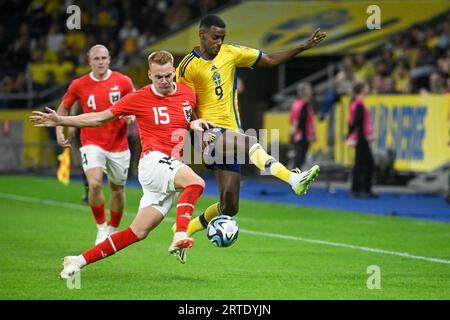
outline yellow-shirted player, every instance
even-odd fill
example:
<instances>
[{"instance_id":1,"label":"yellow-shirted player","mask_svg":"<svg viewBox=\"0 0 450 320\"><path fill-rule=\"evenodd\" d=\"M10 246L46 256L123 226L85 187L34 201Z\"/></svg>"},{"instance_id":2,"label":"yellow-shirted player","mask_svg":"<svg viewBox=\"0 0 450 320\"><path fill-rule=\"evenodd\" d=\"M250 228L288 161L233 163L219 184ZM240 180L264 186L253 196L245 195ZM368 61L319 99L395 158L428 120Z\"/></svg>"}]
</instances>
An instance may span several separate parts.
<instances>
[{"instance_id":1,"label":"yellow-shirted player","mask_svg":"<svg viewBox=\"0 0 450 320\"><path fill-rule=\"evenodd\" d=\"M267 153L258 142L256 138L245 135L238 131L241 127L238 104L236 69L242 67L272 67L287 61L303 51L313 47L322 41L326 37L326 33L316 30L306 43L292 49L268 54L264 54L259 50L236 45L224 44L226 29L225 24L221 18L215 15L207 15L201 20L199 30L200 46L194 48L181 62L176 71L177 81L188 85L196 92L197 98L196 116L214 123L218 127L212 130L214 144L221 139L224 144L235 141L233 153L238 154L247 154L255 166L290 184L297 195L305 194L309 185L317 175L320 167L316 165L304 173L297 169L291 171ZM190 235L205 228L210 220L217 215L222 214L233 216L238 212L240 185L240 165L236 162L232 164L223 164L215 163L206 166L214 171L220 194L220 202L210 206L198 217L192 220L187 231ZM184 262L186 258L185 251L180 255L180 261Z\"/></svg>"},{"instance_id":2,"label":"yellow-shirted player","mask_svg":"<svg viewBox=\"0 0 450 320\"><path fill-rule=\"evenodd\" d=\"M227 129L236 130L240 129L240 119L238 106L237 83L237 67L254 67L258 62L262 55L261 51L249 48L234 45L222 44L220 50L219 54L212 59L207 59L199 53L199 48L194 48L191 53L186 56L179 65L177 69L177 81L181 82L189 86L196 92L198 109L196 111L197 117L208 119L219 127Z\"/></svg>"}]
</instances>

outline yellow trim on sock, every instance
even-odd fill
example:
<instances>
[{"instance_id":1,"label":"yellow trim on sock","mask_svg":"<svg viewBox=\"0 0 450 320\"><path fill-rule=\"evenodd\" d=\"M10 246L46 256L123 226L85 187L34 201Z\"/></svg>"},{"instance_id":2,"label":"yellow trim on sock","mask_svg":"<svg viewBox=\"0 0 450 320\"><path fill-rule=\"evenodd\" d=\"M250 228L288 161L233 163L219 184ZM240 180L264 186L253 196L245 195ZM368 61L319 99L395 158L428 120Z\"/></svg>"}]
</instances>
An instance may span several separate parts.
<instances>
[{"instance_id":1,"label":"yellow trim on sock","mask_svg":"<svg viewBox=\"0 0 450 320\"><path fill-rule=\"evenodd\" d=\"M203 214L204 218L208 222L215 217L221 214L220 209L220 205L219 203L215 203L207 208ZM204 228L200 221L199 217L195 217L195 218L191 220L189 224L187 230L188 235L192 235L199 231L203 230Z\"/></svg>"}]
</instances>

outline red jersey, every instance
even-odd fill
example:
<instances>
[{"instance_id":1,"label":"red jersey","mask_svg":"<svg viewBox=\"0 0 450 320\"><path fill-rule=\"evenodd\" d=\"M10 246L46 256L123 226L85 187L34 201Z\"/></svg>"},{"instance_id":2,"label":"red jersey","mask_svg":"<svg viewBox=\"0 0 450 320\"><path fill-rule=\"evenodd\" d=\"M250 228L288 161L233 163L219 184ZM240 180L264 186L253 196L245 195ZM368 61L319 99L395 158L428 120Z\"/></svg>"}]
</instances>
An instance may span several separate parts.
<instances>
[{"instance_id":1,"label":"red jersey","mask_svg":"<svg viewBox=\"0 0 450 320\"><path fill-rule=\"evenodd\" d=\"M108 70L105 79L99 80L94 77L92 72L77 79L73 80L63 98L63 104L70 109L75 101L79 100L83 109L83 113L98 112L104 111L116 103L127 94L134 92L134 88L130 78L118 72ZM120 119L116 119L105 124L100 127L88 128L81 128L80 138L82 146L87 145L96 145L107 151L114 152L120 152L128 149L127 132L127 126L124 120Z\"/></svg>"},{"instance_id":2,"label":"red jersey","mask_svg":"<svg viewBox=\"0 0 450 320\"><path fill-rule=\"evenodd\" d=\"M196 98L195 94L188 86L178 83L174 83L176 89L169 96L161 96L155 89L153 85L148 85L125 97L109 109L115 116L128 115L135 115L139 130L142 148L142 151L159 151L173 157L180 159L182 156L182 149L183 141L186 130L191 118L192 112L196 104Z\"/></svg>"}]
</instances>

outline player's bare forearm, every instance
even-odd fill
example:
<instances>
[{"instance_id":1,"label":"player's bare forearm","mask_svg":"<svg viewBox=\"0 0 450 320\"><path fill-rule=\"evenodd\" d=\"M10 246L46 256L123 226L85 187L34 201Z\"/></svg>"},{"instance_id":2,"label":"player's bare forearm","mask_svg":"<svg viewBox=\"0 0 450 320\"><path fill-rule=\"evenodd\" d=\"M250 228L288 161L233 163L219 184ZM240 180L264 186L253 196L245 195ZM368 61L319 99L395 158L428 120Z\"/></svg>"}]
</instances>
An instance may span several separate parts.
<instances>
[{"instance_id":1,"label":"player's bare forearm","mask_svg":"<svg viewBox=\"0 0 450 320\"><path fill-rule=\"evenodd\" d=\"M34 111L32 112L32 116L30 116L30 120L34 122L36 127L48 127L65 126L80 127L97 127L117 117L109 110L106 110L101 112L80 114L76 116L62 116L58 115L55 111L49 108L45 108L46 112Z\"/></svg>"},{"instance_id":2,"label":"player's bare forearm","mask_svg":"<svg viewBox=\"0 0 450 320\"><path fill-rule=\"evenodd\" d=\"M99 113L84 113L86 114L82 114L75 116L63 116L59 117L59 121L60 125L67 127L71 127L71 126L80 128L85 127L98 127L102 125L106 122L108 121L99 115Z\"/></svg>"},{"instance_id":3,"label":"player's bare forearm","mask_svg":"<svg viewBox=\"0 0 450 320\"><path fill-rule=\"evenodd\" d=\"M303 44L302 45L296 48L290 49L283 51L275 52L268 54L263 54L260 60L257 65L259 67L273 67L290 60L297 55L306 50Z\"/></svg>"},{"instance_id":4,"label":"player's bare forearm","mask_svg":"<svg viewBox=\"0 0 450 320\"><path fill-rule=\"evenodd\" d=\"M257 66L262 67L273 67L290 60L302 52L309 49L314 47L324 40L328 34L325 32L321 32L319 27L310 37L306 42L295 48L290 49L282 51L266 54L262 54L261 58L257 65Z\"/></svg>"}]
</instances>

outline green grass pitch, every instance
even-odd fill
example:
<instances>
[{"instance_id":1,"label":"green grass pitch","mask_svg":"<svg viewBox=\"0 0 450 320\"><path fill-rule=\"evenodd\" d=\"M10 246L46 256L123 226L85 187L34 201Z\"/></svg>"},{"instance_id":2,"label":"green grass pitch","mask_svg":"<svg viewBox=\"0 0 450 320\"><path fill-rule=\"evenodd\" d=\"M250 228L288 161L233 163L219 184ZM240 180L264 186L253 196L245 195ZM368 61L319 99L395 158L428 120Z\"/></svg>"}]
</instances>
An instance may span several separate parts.
<instances>
[{"instance_id":1,"label":"green grass pitch","mask_svg":"<svg viewBox=\"0 0 450 320\"><path fill-rule=\"evenodd\" d=\"M237 219L241 229L238 241L230 248L215 248L208 242L204 233L195 234L196 244L189 252L188 261L184 266L166 252L172 238L171 227L174 217L174 211L145 240L131 246L113 256L83 268L80 277L80 289L69 289L66 282L59 279L62 257L81 253L92 246L96 235L94 220L88 207L81 203L82 185L73 182L66 188L54 179L22 176L0 176L0 299L150 299L154 300L173 299L251 299L450 299L450 224L404 218L388 217L252 201L242 201ZM127 227L134 217L141 193L140 189L127 188L126 211L120 227ZM371 274L366 270L374 264L380 268L381 289L368 289L367 282ZM196 212L217 200L210 197L201 197Z\"/></svg>"}]
</instances>

